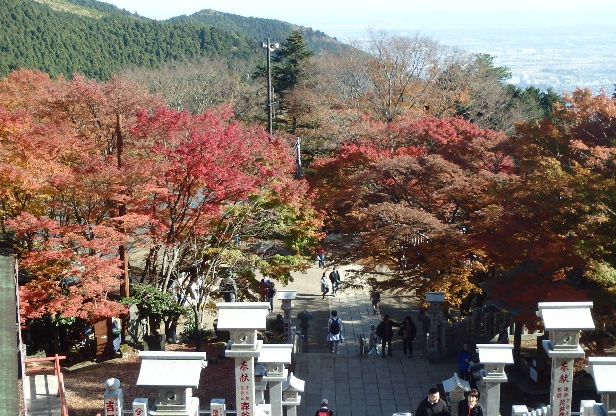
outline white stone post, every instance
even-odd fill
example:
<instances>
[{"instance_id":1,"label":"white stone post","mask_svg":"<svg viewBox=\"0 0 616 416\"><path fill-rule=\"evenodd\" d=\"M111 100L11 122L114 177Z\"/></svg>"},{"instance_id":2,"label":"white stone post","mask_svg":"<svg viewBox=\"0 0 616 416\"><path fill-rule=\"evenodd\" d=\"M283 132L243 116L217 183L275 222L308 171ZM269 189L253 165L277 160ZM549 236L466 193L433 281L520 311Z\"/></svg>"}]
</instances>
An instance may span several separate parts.
<instances>
[{"instance_id":1,"label":"white stone post","mask_svg":"<svg viewBox=\"0 0 616 416\"><path fill-rule=\"evenodd\" d=\"M255 358L259 356L263 342L257 339L257 330L266 330L266 318L269 312L269 303L263 302L246 303L242 302L217 303L219 313L218 322L218 329L229 331L231 338L231 348L225 351L225 356L235 358L236 409L239 415L246 416L255 416L256 412L255 387L255 377L254 366Z\"/></svg>"},{"instance_id":2,"label":"white stone post","mask_svg":"<svg viewBox=\"0 0 616 416\"><path fill-rule=\"evenodd\" d=\"M513 345L507 344L480 344L476 345L479 356L479 361L485 365L481 372L481 381L480 385L483 391L480 397L480 402L484 410L485 416L500 416L500 387L502 383L507 382L507 376L505 372L505 364L513 364Z\"/></svg>"},{"instance_id":3,"label":"white stone post","mask_svg":"<svg viewBox=\"0 0 616 416\"><path fill-rule=\"evenodd\" d=\"M602 404L605 408L607 414L612 414L616 413L616 357L589 357L587 368L592 375L595 382L597 392L601 395Z\"/></svg>"},{"instance_id":4,"label":"white stone post","mask_svg":"<svg viewBox=\"0 0 616 416\"><path fill-rule=\"evenodd\" d=\"M284 336L283 343L288 344L292 342L290 334L291 334L291 313L294 306L292 302L296 297L297 291L295 290L278 290L277 294L278 300L282 301L281 307L283 311L284 332Z\"/></svg>"},{"instance_id":5,"label":"white stone post","mask_svg":"<svg viewBox=\"0 0 616 416\"><path fill-rule=\"evenodd\" d=\"M267 369L265 365L257 362L255 365L255 401L257 405L264 404L265 402L265 391L267 387L267 382L263 379L267 374Z\"/></svg>"},{"instance_id":6,"label":"white stone post","mask_svg":"<svg viewBox=\"0 0 616 416\"><path fill-rule=\"evenodd\" d=\"M283 416L282 401L282 383L287 380L288 371L285 367L285 364L290 364L293 346L288 344L269 344L262 347L260 356L258 358L258 362L266 365L267 369L267 375L262 378L269 383L269 393L271 408L271 416Z\"/></svg>"},{"instance_id":7,"label":"white stone post","mask_svg":"<svg viewBox=\"0 0 616 416\"><path fill-rule=\"evenodd\" d=\"M428 335L427 356L432 359L436 359L440 358L439 333L439 325L442 315L442 306L445 294L444 292L426 292L426 301L430 303L427 313L430 320L430 325Z\"/></svg>"},{"instance_id":8,"label":"white stone post","mask_svg":"<svg viewBox=\"0 0 616 416\"><path fill-rule=\"evenodd\" d=\"M221 398L212 398L210 404L210 415L213 416L225 416L226 410L226 408L225 399Z\"/></svg>"},{"instance_id":9,"label":"white stone post","mask_svg":"<svg viewBox=\"0 0 616 416\"><path fill-rule=\"evenodd\" d=\"M122 416L123 412L123 392L120 386L120 381L115 378L110 378L106 380L105 385L106 389L104 395L104 409L103 416Z\"/></svg>"},{"instance_id":10,"label":"white stone post","mask_svg":"<svg viewBox=\"0 0 616 416\"><path fill-rule=\"evenodd\" d=\"M551 375L550 402L551 416L571 416L571 411L573 372L573 362L575 358L582 358L586 355L579 343L580 330L591 330L595 328L590 311L593 302L543 302L538 304L538 315L543 319L545 331L549 331L549 339L543 341L543 347L551 359Z\"/></svg>"},{"instance_id":11,"label":"white stone post","mask_svg":"<svg viewBox=\"0 0 616 416\"><path fill-rule=\"evenodd\" d=\"M301 403L301 397L299 393L303 392L305 388L305 381L300 379L296 377L290 372L288 379L283 384L283 404L286 408L287 412L286 413L287 416L297 416L297 408Z\"/></svg>"},{"instance_id":12,"label":"white stone post","mask_svg":"<svg viewBox=\"0 0 616 416\"><path fill-rule=\"evenodd\" d=\"M138 416L148 416L149 412L148 405L148 399L146 398L135 398L133 401L132 405L133 415Z\"/></svg>"}]
</instances>

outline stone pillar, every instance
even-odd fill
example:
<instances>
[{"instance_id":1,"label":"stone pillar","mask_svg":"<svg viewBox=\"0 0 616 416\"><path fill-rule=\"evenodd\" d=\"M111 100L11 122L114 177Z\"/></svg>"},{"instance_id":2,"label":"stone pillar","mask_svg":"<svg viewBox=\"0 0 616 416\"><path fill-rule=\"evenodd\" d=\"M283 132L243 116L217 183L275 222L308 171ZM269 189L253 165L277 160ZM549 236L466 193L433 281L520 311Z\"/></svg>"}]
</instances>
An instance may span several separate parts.
<instances>
[{"instance_id":1,"label":"stone pillar","mask_svg":"<svg viewBox=\"0 0 616 416\"><path fill-rule=\"evenodd\" d=\"M427 312L430 322L427 337L427 355L429 359L440 359L439 334L439 324L442 318L442 306L445 294L444 292L426 292L426 301L430 303L430 306Z\"/></svg>"},{"instance_id":2,"label":"stone pillar","mask_svg":"<svg viewBox=\"0 0 616 416\"><path fill-rule=\"evenodd\" d=\"M263 342L257 339L257 330L266 330L266 318L269 312L269 303L263 302L246 303L242 302L217 303L219 313L218 322L218 330L229 330L231 339L231 348L225 351L225 356L235 358L236 410L243 416L255 416L256 412L255 383L255 377L254 366L255 358L259 356Z\"/></svg>"},{"instance_id":3,"label":"stone pillar","mask_svg":"<svg viewBox=\"0 0 616 416\"><path fill-rule=\"evenodd\" d=\"M149 412L148 405L148 399L146 398L135 398L133 401L132 405L133 415L138 416L148 416Z\"/></svg>"},{"instance_id":4,"label":"stone pillar","mask_svg":"<svg viewBox=\"0 0 616 416\"><path fill-rule=\"evenodd\" d=\"M283 385L283 404L286 408L287 412L286 413L287 416L297 416L297 408L301 403L301 397L299 393L303 392L305 388L305 381L297 378L291 373L286 381Z\"/></svg>"},{"instance_id":5,"label":"stone pillar","mask_svg":"<svg viewBox=\"0 0 616 416\"><path fill-rule=\"evenodd\" d=\"M484 410L485 416L500 416L500 387L502 383L507 382L507 376L505 372L505 364L513 364L513 345L497 344L478 344L477 349L479 356L479 361L485 366L481 371L481 382L478 387L481 391L480 402Z\"/></svg>"},{"instance_id":6,"label":"stone pillar","mask_svg":"<svg viewBox=\"0 0 616 416\"><path fill-rule=\"evenodd\" d=\"M212 398L210 404L210 415L213 416L225 416L226 410L226 408L225 399L221 398Z\"/></svg>"},{"instance_id":7,"label":"stone pillar","mask_svg":"<svg viewBox=\"0 0 616 416\"><path fill-rule=\"evenodd\" d=\"M267 374L267 369L265 365L257 362L255 365L255 401L257 405L264 404L265 402L265 391L267 387L267 382L263 379Z\"/></svg>"},{"instance_id":8,"label":"stone pillar","mask_svg":"<svg viewBox=\"0 0 616 416\"><path fill-rule=\"evenodd\" d=\"M543 347L551 359L551 373L550 402L551 416L571 416L571 411L573 372L573 358L582 358L586 355L579 343L580 330L591 330L595 328L590 311L593 302L543 302L538 304L538 315L543 319L545 331L549 331L549 339L543 341Z\"/></svg>"},{"instance_id":9,"label":"stone pillar","mask_svg":"<svg viewBox=\"0 0 616 416\"><path fill-rule=\"evenodd\" d=\"M278 299L282 301L283 318L284 326L284 343L288 344L292 342L290 334L291 332L291 313L294 306L292 302L296 297L297 291L295 290L278 290L277 295Z\"/></svg>"},{"instance_id":10,"label":"stone pillar","mask_svg":"<svg viewBox=\"0 0 616 416\"><path fill-rule=\"evenodd\" d=\"M269 393L271 408L271 416L283 416L282 401L282 383L287 381L288 372L284 364L291 364L291 355L293 346L289 344L269 344L262 347L260 356L258 358L258 362L266 365L267 371L267 375L262 378L269 383Z\"/></svg>"},{"instance_id":11,"label":"stone pillar","mask_svg":"<svg viewBox=\"0 0 616 416\"><path fill-rule=\"evenodd\" d=\"M607 409L601 404L603 403L598 403L593 400L580 400L580 416L603 416L608 415Z\"/></svg>"},{"instance_id":12,"label":"stone pillar","mask_svg":"<svg viewBox=\"0 0 616 416\"><path fill-rule=\"evenodd\" d=\"M110 378L106 380L105 385L106 389L104 395L104 416L123 416L123 392L120 386L120 381L115 378Z\"/></svg>"}]
</instances>

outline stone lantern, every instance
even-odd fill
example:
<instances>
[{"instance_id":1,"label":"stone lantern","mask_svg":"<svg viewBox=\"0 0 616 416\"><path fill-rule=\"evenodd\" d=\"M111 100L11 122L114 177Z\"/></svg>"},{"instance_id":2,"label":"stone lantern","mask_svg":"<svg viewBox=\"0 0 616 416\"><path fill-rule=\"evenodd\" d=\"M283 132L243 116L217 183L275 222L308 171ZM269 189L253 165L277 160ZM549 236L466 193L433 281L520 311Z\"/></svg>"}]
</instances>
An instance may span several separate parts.
<instances>
[{"instance_id":1,"label":"stone lantern","mask_svg":"<svg viewBox=\"0 0 616 416\"><path fill-rule=\"evenodd\" d=\"M303 392L305 388L305 381L298 378L293 375L293 373L290 373L287 380L283 384L283 404L287 409L287 416L297 416L297 408L301 402L301 397L299 393Z\"/></svg>"},{"instance_id":2,"label":"stone lantern","mask_svg":"<svg viewBox=\"0 0 616 416\"><path fill-rule=\"evenodd\" d=\"M282 301L281 307L284 313L283 317L284 327L284 343L286 344L291 343L290 329L291 327L291 313L294 306L292 302L296 297L298 291L294 290L278 290L277 294L278 300Z\"/></svg>"},{"instance_id":3,"label":"stone lantern","mask_svg":"<svg viewBox=\"0 0 616 416\"><path fill-rule=\"evenodd\" d=\"M593 306L592 302L543 302L538 304L538 316L542 318L545 330L549 332L549 339L543 341L543 347L551 360L551 376L550 403L551 409L559 409L559 416L571 416L571 410L573 371L573 362L575 358L582 358L586 355L579 343L580 330L591 330L595 328L590 310Z\"/></svg>"},{"instance_id":4,"label":"stone lantern","mask_svg":"<svg viewBox=\"0 0 616 416\"><path fill-rule=\"evenodd\" d=\"M616 357L589 357L587 367L594 378L597 392L601 395L601 401L608 415L616 415Z\"/></svg>"},{"instance_id":5,"label":"stone lantern","mask_svg":"<svg viewBox=\"0 0 616 416\"><path fill-rule=\"evenodd\" d=\"M282 383L287 380L287 375L288 371L284 366L291 363L291 355L293 346L288 344L269 344L263 346L260 354L258 358L258 362L266 365L267 373L262 380L269 382L269 394L271 409L271 416L283 416L282 401Z\"/></svg>"},{"instance_id":6,"label":"stone lantern","mask_svg":"<svg viewBox=\"0 0 616 416\"><path fill-rule=\"evenodd\" d=\"M230 331L231 345L225 352L225 356L235 358L236 409L241 410L244 416L254 416L258 413L256 410L255 381L254 361L259 356L263 342L257 339L257 330L264 330L266 326L266 318L269 312L269 303L263 302L246 303L241 301L232 303L218 303L218 329Z\"/></svg>"},{"instance_id":7,"label":"stone lantern","mask_svg":"<svg viewBox=\"0 0 616 416\"><path fill-rule=\"evenodd\" d=\"M439 331L439 325L442 318L442 305L445 300L445 292L426 292L426 302L430 302L430 306L427 312L430 324L429 324L427 352L428 357L432 359L436 359L440 358Z\"/></svg>"},{"instance_id":8,"label":"stone lantern","mask_svg":"<svg viewBox=\"0 0 616 416\"><path fill-rule=\"evenodd\" d=\"M158 389L158 394L149 416L199 416L199 399L192 396L192 388L198 388L201 371L206 365L206 353L168 352L150 352L142 351L139 355L141 359L141 366L136 385L152 387Z\"/></svg>"},{"instance_id":9,"label":"stone lantern","mask_svg":"<svg viewBox=\"0 0 616 416\"><path fill-rule=\"evenodd\" d=\"M508 380L505 371L505 365L513 363L513 345L507 344L479 344L476 346L479 357L479 361L485 366L481 371L481 382L479 387L481 391L480 402L484 409L487 416L498 416L500 407L500 385Z\"/></svg>"},{"instance_id":10,"label":"stone lantern","mask_svg":"<svg viewBox=\"0 0 616 416\"><path fill-rule=\"evenodd\" d=\"M448 394L447 402L451 405L455 405L461 401L465 399L465 392L470 391L470 386L469 382L460 378L457 373L454 373L452 377L449 379L442 381L443 388L444 392Z\"/></svg>"},{"instance_id":11,"label":"stone lantern","mask_svg":"<svg viewBox=\"0 0 616 416\"><path fill-rule=\"evenodd\" d=\"M254 371L255 377L255 401L257 405L264 404L265 402L265 391L267 387L267 381L262 379L267 375L267 367L263 364L256 362Z\"/></svg>"}]
</instances>

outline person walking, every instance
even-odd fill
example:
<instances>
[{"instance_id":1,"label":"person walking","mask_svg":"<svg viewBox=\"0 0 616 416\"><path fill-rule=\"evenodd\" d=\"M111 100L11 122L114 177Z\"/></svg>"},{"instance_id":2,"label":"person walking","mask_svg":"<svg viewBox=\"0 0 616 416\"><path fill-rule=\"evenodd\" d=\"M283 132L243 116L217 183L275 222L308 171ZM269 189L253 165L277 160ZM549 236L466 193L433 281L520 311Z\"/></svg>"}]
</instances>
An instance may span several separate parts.
<instances>
[{"instance_id":1,"label":"person walking","mask_svg":"<svg viewBox=\"0 0 616 416\"><path fill-rule=\"evenodd\" d=\"M369 347L366 353L367 356L369 354L374 350L377 355L379 354L378 341L378 337L376 334L375 325L371 323L370 327L369 338Z\"/></svg>"},{"instance_id":2,"label":"person walking","mask_svg":"<svg viewBox=\"0 0 616 416\"><path fill-rule=\"evenodd\" d=\"M412 343L416 336L417 330L415 325L411 316L407 316L401 327L403 339L403 351L406 356L408 350L408 356L412 359L413 351Z\"/></svg>"},{"instance_id":3,"label":"person walking","mask_svg":"<svg viewBox=\"0 0 616 416\"><path fill-rule=\"evenodd\" d=\"M388 352L388 356L393 356L391 349L391 343L393 335L393 326L400 327L400 325L390 320L390 317L387 313L379 324L376 329L376 335L382 339L381 351L382 357L385 358L386 346Z\"/></svg>"},{"instance_id":4,"label":"person walking","mask_svg":"<svg viewBox=\"0 0 616 416\"><path fill-rule=\"evenodd\" d=\"M331 283L332 289L332 296L336 296L337 290L338 292L338 287L341 280L339 272L336 268L335 265L329 275L329 279Z\"/></svg>"},{"instance_id":5,"label":"person walking","mask_svg":"<svg viewBox=\"0 0 616 416\"><path fill-rule=\"evenodd\" d=\"M316 258L318 262L318 268L322 268L325 269L325 253L322 249L318 252L317 253Z\"/></svg>"},{"instance_id":6,"label":"person walking","mask_svg":"<svg viewBox=\"0 0 616 416\"><path fill-rule=\"evenodd\" d=\"M470 381L470 371L469 373L470 362L472 357L472 353L469 341L464 341L462 349L458 353L458 370L460 378L467 381Z\"/></svg>"},{"instance_id":7,"label":"person walking","mask_svg":"<svg viewBox=\"0 0 616 416\"><path fill-rule=\"evenodd\" d=\"M371 302L373 310L373 314L377 314L378 305L381 301L381 297L380 292L375 289L377 288L373 288L370 297Z\"/></svg>"},{"instance_id":8,"label":"person walking","mask_svg":"<svg viewBox=\"0 0 616 416\"><path fill-rule=\"evenodd\" d=\"M482 407L479 403L479 392L475 389L471 389L468 394L466 399L462 400L458 405L458 416L484 416L484 412Z\"/></svg>"},{"instance_id":9,"label":"person walking","mask_svg":"<svg viewBox=\"0 0 616 416\"><path fill-rule=\"evenodd\" d=\"M267 302L268 301L270 305L269 310L269 312L273 312L274 308L273 303L275 295L277 291L275 287L275 283L273 282L269 282Z\"/></svg>"},{"instance_id":10,"label":"person walking","mask_svg":"<svg viewBox=\"0 0 616 416\"><path fill-rule=\"evenodd\" d=\"M419 404L417 408L414 416L451 416L450 414L449 407L445 400L441 399L438 389L433 387L428 390L428 396L422 400Z\"/></svg>"},{"instance_id":11,"label":"person walking","mask_svg":"<svg viewBox=\"0 0 616 416\"><path fill-rule=\"evenodd\" d=\"M328 400L326 399L322 399L321 402L321 407L316 411L315 416L333 416L334 412L328 407Z\"/></svg>"},{"instance_id":12,"label":"person walking","mask_svg":"<svg viewBox=\"0 0 616 416\"><path fill-rule=\"evenodd\" d=\"M337 311L333 310L331 313L331 317L328 321L328 329L327 340L329 347L330 352L335 354L338 353L338 349L339 343L344 341L344 337L342 333L343 329L343 324L341 319L337 317Z\"/></svg>"},{"instance_id":13,"label":"person walking","mask_svg":"<svg viewBox=\"0 0 616 416\"><path fill-rule=\"evenodd\" d=\"M324 271L320 280L322 296L322 299L324 299L326 294L329 292L329 286L327 282L327 279L326 274Z\"/></svg>"}]
</instances>

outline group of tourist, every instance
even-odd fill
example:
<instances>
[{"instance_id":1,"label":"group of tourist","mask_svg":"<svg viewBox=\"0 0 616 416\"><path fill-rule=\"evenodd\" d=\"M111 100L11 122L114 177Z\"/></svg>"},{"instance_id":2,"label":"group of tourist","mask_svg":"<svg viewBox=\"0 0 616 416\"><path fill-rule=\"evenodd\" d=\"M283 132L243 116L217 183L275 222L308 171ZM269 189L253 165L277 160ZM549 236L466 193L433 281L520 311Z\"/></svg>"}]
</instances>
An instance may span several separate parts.
<instances>
[{"instance_id":1,"label":"group of tourist","mask_svg":"<svg viewBox=\"0 0 616 416\"><path fill-rule=\"evenodd\" d=\"M269 312L273 312L274 307L273 306L274 297L277 291L274 281L273 283L269 278L265 277L261 280L261 293L262 301L269 303Z\"/></svg>"},{"instance_id":2,"label":"group of tourist","mask_svg":"<svg viewBox=\"0 0 616 416\"><path fill-rule=\"evenodd\" d=\"M448 403L440 397L440 392L435 386L429 389L427 397L420 402L417 408L414 416L451 416ZM458 409L457 416L484 416L484 412L482 407L479 403L479 393L477 389L472 389L466 394L466 398L458 403ZM322 399L320 408L316 411L315 416L333 416L334 412L329 407L329 403L327 399Z\"/></svg>"},{"instance_id":3,"label":"group of tourist","mask_svg":"<svg viewBox=\"0 0 616 416\"><path fill-rule=\"evenodd\" d=\"M320 282L321 291L322 295L323 300L330 289L330 284L331 282L332 296L335 297L340 285L342 281L340 271L334 266L328 277L326 271L324 271L321 277Z\"/></svg>"}]
</instances>

